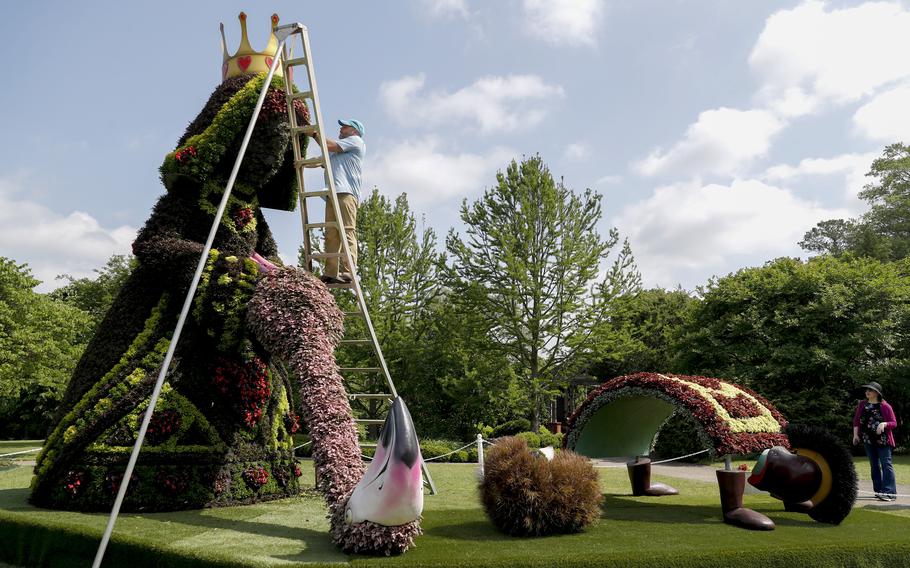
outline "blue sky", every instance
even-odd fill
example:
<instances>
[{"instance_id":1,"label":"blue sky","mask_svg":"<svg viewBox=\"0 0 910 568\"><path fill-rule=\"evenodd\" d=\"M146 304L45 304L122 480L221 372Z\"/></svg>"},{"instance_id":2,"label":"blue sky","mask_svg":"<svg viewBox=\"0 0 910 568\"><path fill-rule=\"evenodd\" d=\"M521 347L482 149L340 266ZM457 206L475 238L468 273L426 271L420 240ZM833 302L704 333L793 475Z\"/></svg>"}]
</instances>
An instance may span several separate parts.
<instances>
[{"instance_id":1,"label":"blue sky","mask_svg":"<svg viewBox=\"0 0 910 568\"><path fill-rule=\"evenodd\" d=\"M162 190L156 169L220 79L221 56L218 23L224 21L231 53L239 42L238 12L247 11L251 44L258 50L265 46L271 13L308 25L325 120L354 116L366 124L368 153L364 181L391 197L406 191L413 208L442 239L450 227L459 227L458 206L479 196L511 159L537 153L573 189L593 188L604 195L603 234L614 225L631 243L646 284L692 289L710 278L783 255L801 256L797 242L818 220L860 214L863 205L855 198L871 162L888 142L907 141L910 130L910 6L904 2L806 2L543 0L414 0L395 2L222 2L21 2L8 6L0 25L8 68L0 94L0 255L29 263L47 291L59 273L87 276L113 253L124 253ZM285 258L293 258L301 237L297 213L267 213Z\"/></svg>"}]
</instances>

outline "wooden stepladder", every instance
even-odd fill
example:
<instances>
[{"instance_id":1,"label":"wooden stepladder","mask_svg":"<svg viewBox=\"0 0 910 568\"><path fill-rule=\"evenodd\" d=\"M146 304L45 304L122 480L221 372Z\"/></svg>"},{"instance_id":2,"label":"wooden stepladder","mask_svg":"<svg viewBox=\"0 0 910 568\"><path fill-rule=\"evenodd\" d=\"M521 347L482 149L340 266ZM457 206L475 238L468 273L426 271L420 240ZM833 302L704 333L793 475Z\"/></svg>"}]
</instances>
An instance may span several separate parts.
<instances>
[{"instance_id":1,"label":"wooden stepladder","mask_svg":"<svg viewBox=\"0 0 910 568\"><path fill-rule=\"evenodd\" d=\"M333 257L346 262L352 276L351 282L327 285L332 289L340 289L352 292L355 308L344 312L346 321L345 330L362 327L365 337L345 338L340 341L339 349L357 346L368 346L372 349L371 358L375 363L370 366L358 366L340 367L350 402L365 401L374 409L380 404L391 403L398 395L375 332L346 236L332 172L317 87L307 28L299 23L276 27L275 34L282 46L281 63L285 81L285 89L296 173L299 191L305 266L308 271L313 272L313 261L322 262ZM336 228L340 237L341 251L314 251L311 230ZM309 216L306 199L324 199L327 212L331 207L336 220L331 222L312 222ZM304 171L309 168L324 168L324 186L316 190L305 190ZM386 387L359 392L362 382L354 381L351 377L369 375L382 375ZM300 125L293 105L294 100L310 101L312 125ZM300 136L314 136L319 143L320 155L306 158ZM292 68L302 67L306 69L307 88L295 92ZM303 56L295 58L289 53L286 40L292 35L299 35ZM357 423L376 428L385 422L381 418L355 418ZM436 494L436 487L424 462L421 469L431 494ZM358 319L362 325L347 325ZM360 444L365 447L375 447L375 444ZM368 381L366 385L375 384L380 381ZM385 390L388 392L368 392L370 390Z\"/></svg>"}]
</instances>

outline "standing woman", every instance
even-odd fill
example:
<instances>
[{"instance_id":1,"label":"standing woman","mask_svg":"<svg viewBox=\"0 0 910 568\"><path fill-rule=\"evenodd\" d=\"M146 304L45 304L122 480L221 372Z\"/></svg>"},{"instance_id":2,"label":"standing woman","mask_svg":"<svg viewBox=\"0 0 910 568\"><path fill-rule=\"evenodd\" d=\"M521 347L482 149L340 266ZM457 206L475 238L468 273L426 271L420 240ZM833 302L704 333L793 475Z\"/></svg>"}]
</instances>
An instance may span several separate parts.
<instances>
[{"instance_id":1,"label":"standing woman","mask_svg":"<svg viewBox=\"0 0 910 568\"><path fill-rule=\"evenodd\" d=\"M866 400L858 403L853 422L853 444L857 444L862 440L871 465L871 474L875 496L882 501L896 501L896 483L892 460L892 450L895 445L893 430L897 426L896 417L890 404L882 399L882 386L875 381L864 385Z\"/></svg>"}]
</instances>

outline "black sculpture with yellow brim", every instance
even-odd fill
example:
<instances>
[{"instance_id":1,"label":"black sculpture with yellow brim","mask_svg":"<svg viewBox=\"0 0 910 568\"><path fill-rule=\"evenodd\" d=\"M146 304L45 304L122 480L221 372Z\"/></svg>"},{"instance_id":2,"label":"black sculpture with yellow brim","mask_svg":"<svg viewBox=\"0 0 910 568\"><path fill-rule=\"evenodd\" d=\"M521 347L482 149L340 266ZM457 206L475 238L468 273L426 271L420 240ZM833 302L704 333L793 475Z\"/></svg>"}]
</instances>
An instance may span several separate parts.
<instances>
[{"instance_id":1,"label":"black sculpture with yellow brim","mask_svg":"<svg viewBox=\"0 0 910 568\"><path fill-rule=\"evenodd\" d=\"M784 502L786 511L807 513L813 520L837 525L852 511L857 495L857 477L852 457L847 447L825 429L811 426L790 424L785 429L792 451L778 445L766 450L759 456L748 482L759 490L765 491Z\"/></svg>"}]
</instances>

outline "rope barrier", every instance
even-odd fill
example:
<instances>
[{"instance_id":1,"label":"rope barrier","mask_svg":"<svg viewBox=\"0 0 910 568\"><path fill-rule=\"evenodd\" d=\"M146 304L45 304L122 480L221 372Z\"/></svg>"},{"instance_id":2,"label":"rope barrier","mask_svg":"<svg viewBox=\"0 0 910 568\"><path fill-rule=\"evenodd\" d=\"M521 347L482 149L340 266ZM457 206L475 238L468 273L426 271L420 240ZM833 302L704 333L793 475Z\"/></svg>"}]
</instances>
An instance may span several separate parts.
<instances>
[{"instance_id":1,"label":"rope barrier","mask_svg":"<svg viewBox=\"0 0 910 568\"><path fill-rule=\"evenodd\" d=\"M476 442L471 442L457 449L447 453L437 456L432 457L434 458L425 459L424 462L427 462L446 457L464 449L474 445Z\"/></svg>"},{"instance_id":2,"label":"rope barrier","mask_svg":"<svg viewBox=\"0 0 910 568\"><path fill-rule=\"evenodd\" d=\"M312 443L312 441L308 441L298 446L296 446L292 449L295 451Z\"/></svg>"},{"instance_id":3,"label":"rope barrier","mask_svg":"<svg viewBox=\"0 0 910 568\"><path fill-rule=\"evenodd\" d=\"M33 448L33 449L21 451L10 453L0 455L0 459L1 458L18 455L23 454L33 453L42 449L40 448Z\"/></svg>"},{"instance_id":4,"label":"rope barrier","mask_svg":"<svg viewBox=\"0 0 910 568\"><path fill-rule=\"evenodd\" d=\"M700 451L676 457L658 461L654 462L651 462L651 465L654 465L666 463L683 459L697 455L705 453L710 451L709 449L705 449Z\"/></svg>"}]
</instances>

